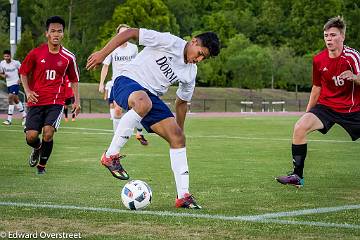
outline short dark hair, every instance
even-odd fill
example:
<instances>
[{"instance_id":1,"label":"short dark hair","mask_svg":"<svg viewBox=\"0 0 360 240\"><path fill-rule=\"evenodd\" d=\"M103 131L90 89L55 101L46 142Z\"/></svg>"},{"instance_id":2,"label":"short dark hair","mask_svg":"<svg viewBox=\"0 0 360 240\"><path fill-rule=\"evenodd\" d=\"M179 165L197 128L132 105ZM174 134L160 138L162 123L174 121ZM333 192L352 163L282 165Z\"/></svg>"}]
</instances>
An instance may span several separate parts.
<instances>
[{"instance_id":1,"label":"short dark hair","mask_svg":"<svg viewBox=\"0 0 360 240\"><path fill-rule=\"evenodd\" d=\"M341 33L345 34L346 30L346 24L343 18L339 16L331 18L326 22L326 23L323 28L324 32L325 31L333 27L338 28Z\"/></svg>"},{"instance_id":2,"label":"short dark hair","mask_svg":"<svg viewBox=\"0 0 360 240\"><path fill-rule=\"evenodd\" d=\"M212 32L204 32L206 33L202 33L194 37L198 39L199 39L203 47L206 47L209 51L209 56L211 57L216 56L219 54L220 50L220 42L218 37L216 33Z\"/></svg>"},{"instance_id":3,"label":"short dark hair","mask_svg":"<svg viewBox=\"0 0 360 240\"><path fill-rule=\"evenodd\" d=\"M46 30L48 30L51 23L58 23L62 25L64 30L65 28L65 22L61 17L57 16L52 16L48 18L46 22Z\"/></svg>"},{"instance_id":4,"label":"short dark hair","mask_svg":"<svg viewBox=\"0 0 360 240\"><path fill-rule=\"evenodd\" d=\"M10 55L11 55L11 51L9 50L4 50L3 52L4 56L5 54Z\"/></svg>"}]
</instances>

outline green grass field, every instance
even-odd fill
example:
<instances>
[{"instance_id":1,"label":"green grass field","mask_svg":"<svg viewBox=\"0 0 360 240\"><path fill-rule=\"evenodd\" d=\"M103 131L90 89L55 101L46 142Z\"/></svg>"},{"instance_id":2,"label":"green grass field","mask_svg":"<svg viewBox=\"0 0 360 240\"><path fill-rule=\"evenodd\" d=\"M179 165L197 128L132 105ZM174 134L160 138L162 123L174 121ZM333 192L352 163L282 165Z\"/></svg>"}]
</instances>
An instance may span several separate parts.
<instances>
[{"instance_id":1,"label":"green grass field","mask_svg":"<svg viewBox=\"0 0 360 240\"><path fill-rule=\"evenodd\" d=\"M336 125L326 137L316 132L310 136L305 171L305 187L299 190L278 184L273 177L291 170L290 151L292 128L298 117L263 117L255 116L235 118L188 118L186 125L188 159L190 170L190 189L204 209L200 210L175 209L173 205L176 194L168 153L168 145L156 135L147 135L151 145L144 147L132 138L122 152L128 155L122 163L132 178L146 181L153 189L153 203L144 211L136 212L125 210L120 199L120 191L125 182L116 180L99 162L100 155L107 147L111 140L111 121L107 119L80 119L74 123L62 123L62 127L55 136L53 153L47 167L47 175L37 176L33 168L28 167L27 158L31 149L27 147L20 124L9 127L0 126L1 146L0 169L0 238L11 232L81 233L82 239L309 239L360 239L360 193L359 142L351 142L345 131Z\"/></svg>"}]
</instances>

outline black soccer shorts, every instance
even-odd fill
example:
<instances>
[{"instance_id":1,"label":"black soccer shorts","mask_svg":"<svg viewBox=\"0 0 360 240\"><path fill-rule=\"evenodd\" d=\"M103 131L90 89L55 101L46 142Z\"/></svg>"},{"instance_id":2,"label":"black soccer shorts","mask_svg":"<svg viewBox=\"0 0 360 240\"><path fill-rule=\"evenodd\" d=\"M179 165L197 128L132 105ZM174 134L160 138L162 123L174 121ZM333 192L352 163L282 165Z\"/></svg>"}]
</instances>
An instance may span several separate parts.
<instances>
[{"instance_id":1,"label":"black soccer shorts","mask_svg":"<svg viewBox=\"0 0 360 240\"><path fill-rule=\"evenodd\" d=\"M72 97L68 98L65 99L65 105L70 105L74 103L75 101L75 99L73 95Z\"/></svg>"},{"instance_id":2,"label":"black soccer shorts","mask_svg":"<svg viewBox=\"0 0 360 240\"><path fill-rule=\"evenodd\" d=\"M322 134L326 134L332 127L335 123L338 124L346 130L351 137L353 141L357 140L360 136L360 112L344 113L340 113L334 111L328 107L320 104L317 105L310 109L309 113L310 112L317 116L320 119L324 126L324 128L319 130Z\"/></svg>"},{"instance_id":3,"label":"black soccer shorts","mask_svg":"<svg viewBox=\"0 0 360 240\"><path fill-rule=\"evenodd\" d=\"M24 130L25 132L29 130L35 130L41 133L44 126L48 125L52 126L57 130L60 124L60 122L62 117L63 109L63 105L59 105L55 104L57 105L53 105L35 106L29 107L28 112L26 118L25 128Z\"/></svg>"}]
</instances>

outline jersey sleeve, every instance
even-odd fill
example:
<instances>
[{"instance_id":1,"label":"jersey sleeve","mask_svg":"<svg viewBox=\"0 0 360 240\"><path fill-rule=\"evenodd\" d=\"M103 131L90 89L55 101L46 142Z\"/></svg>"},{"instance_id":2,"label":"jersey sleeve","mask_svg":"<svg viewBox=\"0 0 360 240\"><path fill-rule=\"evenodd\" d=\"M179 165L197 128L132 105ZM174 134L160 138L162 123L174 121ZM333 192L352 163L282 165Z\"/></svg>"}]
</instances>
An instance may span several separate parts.
<instances>
[{"instance_id":1,"label":"jersey sleeve","mask_svg":"<svg viewBox=\"0 0 360 240\"><path fill-rule=\"evenodd\" d=\"M16 61L16 65L17 69L20 69L21 65L22 64L18 61Z\"/></svg>"},{"instance_id":2,"label":"jersey sleeve","mask_svg":"<svg viewBox=\"0 0 360 240\"><path fill-rule=\"evenodd\" d=\"M79 71L76 61L75 57L74 57L69 61L71 61L67 70L67 75L69 79L70 82L78 82L79 80Z\"/></svg>"},{"instance_id":3,"label":"jersey sleeve","mask_svg":"<svg viewBox=\"0 0 360 240\"><path fill-rule=\"evenodd\" d=\"M35 50L31 50L25 58L23 62L20 67L19 72L22 75L27 75L31 73L36 63L36 57Z\"/></svg>"},{"instance_id":4,"label":"jersey sleeve","mask_svg":"<svg viewBox=\"0 0 360 240\"><path fill-rule=\"evenodd\" d=\"M321 73L319 67L318 67L316 62L314 58L313 61L313 67L312 71L313 71L312 75L312 79L313 85L321 87Z\"/></svg>"},{"instance_id":5,"label":"jersey sleeve","mask_svg":"<svg viewBox=\"0 0 360 240\"><path fill-rule=\"evenodd\" d=\"M111 53L104 59L103 64L106 65L110 65L110 64L112 60L112 53Z\"/></svg>"},{"instance_id":6,"label":"jersey sleeve","mask_svg":"<svg viewBox=\"0 0 360 240\"><path fill-rule=\"evenodd\" d=\"M139 32L139 44L148 47L157 47L170 48L172 47L175 40L175 36L174 36L169 33L163 33L152 30L145 29L140 27Z\"/></svg>"},{"instance_id":7,"label":"jersey sleeve","mask_svg":"<svg viewBox=\"0 0 360 240\"><path fill-rule=\"evenodd\" d=\"M355 51L354 51L352 56L351 57L351 62L350 60L351 66L352 64L353 73L357 75L360 74L360 56L359 52Z\"/></svg>"}]
</instances>

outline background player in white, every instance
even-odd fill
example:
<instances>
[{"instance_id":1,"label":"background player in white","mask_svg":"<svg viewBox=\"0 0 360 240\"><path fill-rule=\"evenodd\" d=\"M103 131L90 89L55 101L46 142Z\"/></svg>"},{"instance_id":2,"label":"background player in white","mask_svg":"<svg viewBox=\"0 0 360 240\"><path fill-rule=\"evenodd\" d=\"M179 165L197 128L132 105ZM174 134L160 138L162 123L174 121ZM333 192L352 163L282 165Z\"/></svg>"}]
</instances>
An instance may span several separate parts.
<instances>
[{"instance_id":1,"label":"background player in white","mask_svg":"<svg viewBox=\"0 0 360 240\"><path fill-rule=\"evenodd\" d=\"M0 61L0 76L5 78L8 91L8 99L9 103L8 110L8 115L7 119L2 123L5 125L11 125L12 121L12 116L14 111L15 105L22 114L23 119L22 124L23 125L25 124L25 120L26 114L23 103L20 101L18 96L20 84L20 80L18 71L21 65L19 61L12 59L10 50L4 50L3 55L4 60Z\"/></svg>"},{"instance_id":2,"label":"background player in white","mask_svg":"<svg viewBox=\"0 0 360 240\"><path fill-rule=\"evenodd\" d=\"M155 132L169 143L171 165L175 180L177 192L175 204L177 208L201 209L201 206L197 204L193 197L189 192L189 174L185 144L184 125L187 109L187 103L191 100L195 86L195 80L197 72L197 63L209 57L218 55L220 51L219 39L215 33L209 32L197 35L188 42L169 33L162 33L152 30L131 28L117 35L101 50L92 54L88 59L87 70L92 69L103 62L106 56L116 48L130 39L138 39L140 45L146 46L130 63L124 66L121 76L116 78L112 91L117 104L129 112L123 115L109 148L102 156L101 163L108 168L114 177L124 180L129 179L129 176L120 163L120 150L126 144L136 125L140 122L148 132ZM179 83L176 102L176 119L169 108L159 97L168 91L169 85Z\"/></svg>"},{"instance_id":3,"label":"background player in white","mask_svg":"<svg viewBox=\"0 0 360 240\"><path fill-rule=\"evenodd\" d=\"M106 77L108 73L109 65L112 64L112 79L106 83L106 90L110 111L111 118L113 122L113 128L114 132L115 132L121 117L122 111L121 107L116 104L111 94L113 83L116 77L120 76L124 65L128 63L135 58L138 52L138 46L129 42L125 42L125 43L118 47L111 53L107 56L103 62L100 79L99 88L99 92L104 93L104 84ZM145 138L142 132L142 127L140 123L137 127L137 131L136 138L142 145L148 145L148 142ZM116 28L116 33L118 34L131 27L125 24L121 24Z\"/></svg>"}]
</instances>

